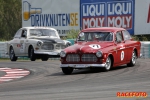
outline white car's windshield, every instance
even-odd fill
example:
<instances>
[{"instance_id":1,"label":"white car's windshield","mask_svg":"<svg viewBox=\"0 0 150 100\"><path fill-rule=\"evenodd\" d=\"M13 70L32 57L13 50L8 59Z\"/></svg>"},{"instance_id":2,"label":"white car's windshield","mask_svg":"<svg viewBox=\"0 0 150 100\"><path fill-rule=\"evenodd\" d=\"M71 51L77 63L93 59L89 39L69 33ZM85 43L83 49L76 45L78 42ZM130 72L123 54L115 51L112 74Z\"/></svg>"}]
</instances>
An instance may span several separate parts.
<instances>
[{"instance_id":1,"label":"white car's windshield","mask_svg":"<svg viewBox=\"0 0 150 100\"><path fill-rule=\"evenodd\" d=\"M56 32L54 30L46 29L30 29L30 36L52 36L57 37Z\"/></svg>"},{"instance_id":2,"label":"white car's windshield","mask_svg":"<svg viewBox=\"0 0 150 100\"><path fill-rule=\"evenodd\" d=\"M77 40L80 41L96 41L94 40L101 41L113 41L113 33L109 32L81 32L79 35Z\"/></svg>"}]
</instances>

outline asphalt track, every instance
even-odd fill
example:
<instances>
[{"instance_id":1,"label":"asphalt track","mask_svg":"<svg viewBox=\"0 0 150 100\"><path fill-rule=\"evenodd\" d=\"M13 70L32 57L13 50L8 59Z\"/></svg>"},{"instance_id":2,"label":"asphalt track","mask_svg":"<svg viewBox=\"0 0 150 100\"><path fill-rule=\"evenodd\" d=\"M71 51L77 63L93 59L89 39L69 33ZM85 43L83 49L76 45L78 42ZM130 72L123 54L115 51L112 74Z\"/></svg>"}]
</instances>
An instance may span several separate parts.
<instances>
[{"instance_id":1,"label":"asphalt track","mask_svg":"<svg viewBox=\"0 0 150 100\"><path fill-rule=\"evenodd\" d=\"M120 66L108 72L104 72L100 70L92 70L92 71L88 69L80 70L75 70L72 75L64 75L59 67L60 63L58 60L52 60L42 62L41 60L33 62L29 61L19 61L15 62L5 61L0 61L0 68L6 68L4 67L12 68L16 68L28 70L30 71L30 75L26 76L26 77L7 82L0 83L0 100L150 100L150 59L138 59L136 66L132 67ZM139 98L133 97L118 97L116 96L117 92L146 92L149 96L145 98L141 97ZM1 72L0 72L0 76L1 76L5 73Z\"/></svg>"},{"instance_id":2,"label":"asphalt track","mask_svg":"<svg viewBox=\"0 0 150 100\"><path fill-rule=\"evenodd\" d=\"M0 72L0 76L2 76L6 74L5 72L1 71Z\"/></svg>"}]
</instances>

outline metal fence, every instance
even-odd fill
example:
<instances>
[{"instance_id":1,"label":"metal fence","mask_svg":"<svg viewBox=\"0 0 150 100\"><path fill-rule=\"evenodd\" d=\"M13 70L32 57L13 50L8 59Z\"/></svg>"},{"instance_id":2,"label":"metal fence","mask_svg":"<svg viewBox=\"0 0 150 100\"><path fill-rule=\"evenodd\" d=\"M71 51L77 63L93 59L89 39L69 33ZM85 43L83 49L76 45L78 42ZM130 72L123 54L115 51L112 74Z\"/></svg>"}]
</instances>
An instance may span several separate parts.
<instances>
[{"instance_id":1,"label":"metal fence","mask_svg":"<svg viewBox=\"0 0 150 100\"><path fill-rule=\"evenodd\" d=\"M150 58L150 41L143 41L145 42L141 42L141 52L142 56L140 57L145 58ZM0 42L0 58L9 58L7 54L6 56L7 45L6 47L6 42ZM52 57L51 59L53 59ZM54 57L54 59L55 59L55 58Z\"/></svg>"}]
</instances>

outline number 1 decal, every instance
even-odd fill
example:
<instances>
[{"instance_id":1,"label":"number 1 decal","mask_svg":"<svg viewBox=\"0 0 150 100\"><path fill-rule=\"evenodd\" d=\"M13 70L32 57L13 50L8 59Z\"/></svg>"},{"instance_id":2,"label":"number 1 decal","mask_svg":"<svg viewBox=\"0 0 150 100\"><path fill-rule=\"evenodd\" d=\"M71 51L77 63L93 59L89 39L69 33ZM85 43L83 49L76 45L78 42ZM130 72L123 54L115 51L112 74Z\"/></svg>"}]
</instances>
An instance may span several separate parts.
<instances>
[{"instance_id":1,"label":"number 1 decal","mask_svg":"<svg viewBox=\"0 0 150 100\"><path fill-rule=\"evenodd\" d=\"M121 62L124 58L124 51L121 51Z\"/></svg>"}]
</instances>

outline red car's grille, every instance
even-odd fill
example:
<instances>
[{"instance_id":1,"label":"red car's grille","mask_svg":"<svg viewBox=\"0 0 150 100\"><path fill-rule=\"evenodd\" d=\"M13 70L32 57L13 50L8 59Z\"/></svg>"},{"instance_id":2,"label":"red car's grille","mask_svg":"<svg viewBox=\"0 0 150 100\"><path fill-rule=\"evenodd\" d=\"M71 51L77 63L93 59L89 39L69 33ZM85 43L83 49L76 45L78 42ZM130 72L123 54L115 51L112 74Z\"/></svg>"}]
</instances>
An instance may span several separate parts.
<instances>
[{"instance_id":1,"label":"red car's grille","mask_svg":"<svg viewBox=\"0 0 150 100\"><path fill-rule=\"evenodd\" d=\"M66 58L66 61L69 62L79 62L80 60L80 58L78 54L68 54Z\"/></svg>"},{"instance_id":2,"label":"red car's grille","mask_svg":"<svg viewBox=\"0 0 150 100\"><path fill-rule=\"evenodd\" d=\"M97 57L93 54L83 54L81 58L81 61L84 62L96 62L97 61Z\"/></svg>"},{"instance_id":3,"label":"red car's grille","mask_svg":"<svg viewBox=\"0 0 150 100\"><path fill-rule=\"evenodd\" d=\"M79 62L81 58L82 63L83 62L96 62L98 60L96 56L93 54L83 54L80 59L80 56L77 54L68 54L66 58L66 61L69 62Z\"/></svg>"}]
</instances>

